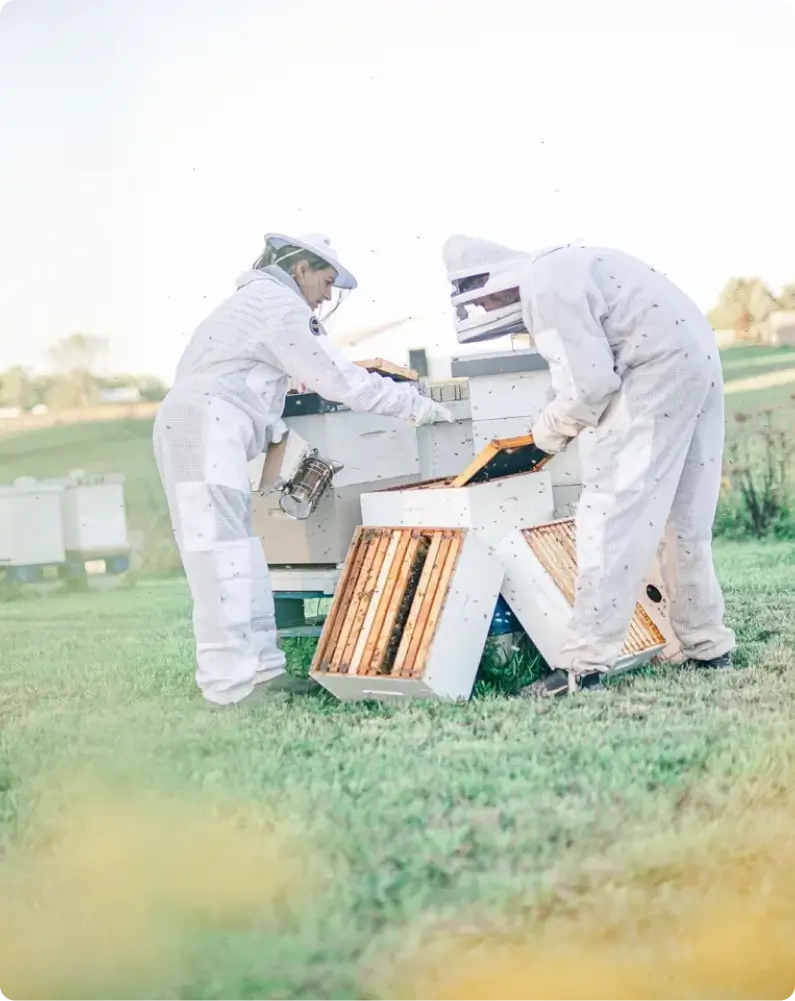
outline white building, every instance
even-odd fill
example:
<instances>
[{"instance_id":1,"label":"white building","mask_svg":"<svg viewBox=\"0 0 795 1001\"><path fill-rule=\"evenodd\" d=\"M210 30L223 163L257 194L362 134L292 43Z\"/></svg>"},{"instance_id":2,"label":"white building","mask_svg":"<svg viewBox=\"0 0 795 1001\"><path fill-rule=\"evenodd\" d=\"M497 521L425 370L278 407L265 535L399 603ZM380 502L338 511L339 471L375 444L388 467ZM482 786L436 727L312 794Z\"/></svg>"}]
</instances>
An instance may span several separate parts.
<instances>
[{"instance_id":1,"label":"white building","mask_svg":"<svg viewBox=\"0 0 795 1001\"><path fill-rule=\"evenodd\" d=\"M778 311L771 314L768 320L770 335L769 342L771 346L790 346L795 347L795 311Z\"/></svg>"}]
</instances>

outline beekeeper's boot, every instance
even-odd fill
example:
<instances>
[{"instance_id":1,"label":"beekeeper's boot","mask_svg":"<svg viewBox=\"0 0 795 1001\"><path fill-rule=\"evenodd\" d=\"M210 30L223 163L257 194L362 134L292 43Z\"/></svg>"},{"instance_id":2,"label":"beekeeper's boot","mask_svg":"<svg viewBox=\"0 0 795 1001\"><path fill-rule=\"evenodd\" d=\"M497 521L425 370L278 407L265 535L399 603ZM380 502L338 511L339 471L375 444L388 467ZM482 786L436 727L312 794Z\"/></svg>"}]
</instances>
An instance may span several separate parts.
<instances>
[{"instance_id":1,"label":"beekeeper's boot","mask_svg":"<svg viewBox=\"0 0 795 1001\"><path fill-rule=\"evenodd\" d=\"M594 672L584 675L579 675L573 672L558 669L550 672L547 676L520 690L518 696L522 698L537 699L563 697L576 692L592 690L602 686L602 677L600 672Z\"/></svg>"}]
</instances>

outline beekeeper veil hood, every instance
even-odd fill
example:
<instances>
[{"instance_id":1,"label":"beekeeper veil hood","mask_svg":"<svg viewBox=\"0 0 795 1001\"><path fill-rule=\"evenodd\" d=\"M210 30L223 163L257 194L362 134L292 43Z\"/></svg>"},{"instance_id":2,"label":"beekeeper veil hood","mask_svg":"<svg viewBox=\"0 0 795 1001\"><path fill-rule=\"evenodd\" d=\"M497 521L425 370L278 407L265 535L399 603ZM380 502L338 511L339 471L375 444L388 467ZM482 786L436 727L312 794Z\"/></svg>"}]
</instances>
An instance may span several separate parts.
<instances>
[{"instance_id":1,"label":"beekeeper veil hood","mask_svg":"<svg viewBox=\"0 0 795 1001\"><path fill-rule=\"evenodd\" d=\"M265 250L254 265L255 269L263 270L266 268L276 266L290 274L293 263L303 258L309 261L311 266L316 270L324 266L332 268L335 273L333 287L337 293L330 307L323 310L322 319L327 319L338 307L346 295L357 287L357 281L350 271L341 264L328 236L320 233L312 233L293 237L278 233L270 233L265 235Z\"/></svg>"},{"instance_id":2,"label":"beekeeper veil hood","mask_svg":"<svg viewBox=\"0 0 795 1001\"><path fill-rule=\"evenodd\" d=\"M447 240L443 248L443 257L451 287L451 295L457 339L460 344L492 339L515 333L525 332L519 290L521 268L530 260L530 255L483 239L454 235Z\"/></svg>"}]
</instances>

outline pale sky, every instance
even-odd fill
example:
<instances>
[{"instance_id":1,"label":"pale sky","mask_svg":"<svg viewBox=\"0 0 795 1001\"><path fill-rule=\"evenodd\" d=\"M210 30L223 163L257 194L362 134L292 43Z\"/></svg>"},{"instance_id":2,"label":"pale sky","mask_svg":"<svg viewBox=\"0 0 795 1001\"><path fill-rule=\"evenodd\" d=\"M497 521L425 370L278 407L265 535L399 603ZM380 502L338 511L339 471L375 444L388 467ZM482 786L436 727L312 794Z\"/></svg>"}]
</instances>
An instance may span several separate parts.
<instances>
[{"instance_id":1,"label":"pale sky","mask_svg":"<svg viewBox=\"0 0 795 1001\"><path fill-rule=\"evenodd\" d=\"M792 149L795 100L795 6L785 0L306 0L9 0L0 11L0 369L15 363L45 368L47 344L75 329L109 336L111 368L170 377L189 334L260 252L264 232L327 231L360 286L339 309L330 330L342 331L409 315L424 318L456 350L440 246L455 231L527 248L577 241L619 247L667 273L708 310L730 275L762 275L775 289L795 276L795 166Z\"/></svg>"}]
</instances>

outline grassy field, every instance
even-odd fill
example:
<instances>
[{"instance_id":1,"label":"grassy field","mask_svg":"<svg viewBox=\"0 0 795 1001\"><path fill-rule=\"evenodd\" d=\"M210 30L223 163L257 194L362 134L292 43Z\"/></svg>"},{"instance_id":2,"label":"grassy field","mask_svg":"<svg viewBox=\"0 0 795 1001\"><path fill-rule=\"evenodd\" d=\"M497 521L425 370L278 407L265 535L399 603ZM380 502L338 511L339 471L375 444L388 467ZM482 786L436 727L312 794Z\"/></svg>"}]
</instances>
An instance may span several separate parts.
<instances>
[{"instance_id":1,"label":"grassy field","mask_svg":"<svg viewBox=\"0 0 795 1001\"><path fill-rule=\"evenodd\" d=\"M530 671L520 659L504 671L486 670L469 705L344 706L323 695L258 709L214 712L204 707L193 685L188 595L180 579L143 581L134 589L21 600L0 608L3 654L0 723L0 986L9 997L325 998L388 997L786 996L795 986L795 824L780 822L781 802L792 804L795 751L795 544L723 544L717 549L731 617L741 641L740 670L714 675L671 669L616 681L608 691L541 709L506 696ZM786 918L787 937L774 954L748 952L739 974L724 955L675 975L658 959L628 982L625 967L604 968L609 950L624 940L641 957L643 936L653 930L655 947L679 930L695 902L727 891L735 867L761 866L749 885L789 895L766 944L777 942ZM549 961L509 958L489 969L487 995L467 949L452 963L428 959L453 932L491 936L493 955L541 941L548 928L560 928ZM291 646L291 669L305 671L310 649ZM560 952L575 934L579 953L563 962ZM737 912L762 921L759 900ZM598 948L587 913L596 906L599 920ZM584 956L592 972L570 980ZM723 918L732 910L722 899L712 902Z\"/></svg>"},{"instance_id":2,"label":"grassy field","mask_svg":"<svg viewBox=\"0 0 795 1001\"><path fill-rule=\"evenodd\" d=\"M8 997L74 998L651 997L788 997L795 984L795 542L718 543L717 553L731 621L740 636L739 670L712 676L672 668L624 678L601 693L539 708L509 697L540 668L524 651L506 666L484 661L473 701L465 705L343 706L322 694L279 706L217 712L205 708L194 686L188 594L180 577L143 578L133 589L36 596L0 606L0 987ZM152 458L148 421L66 427L0 439L0 479L57 476L75 468L125 473L130 527L144 533L146 563L157 570L175 567L167 515ZM727 382L795 367L795 352L750 348L723 354ZM795 386L728 392L729 416L788 399ZM291 671L306 671L312 646L289 644Z\"/></svg>"}]
</instances>

